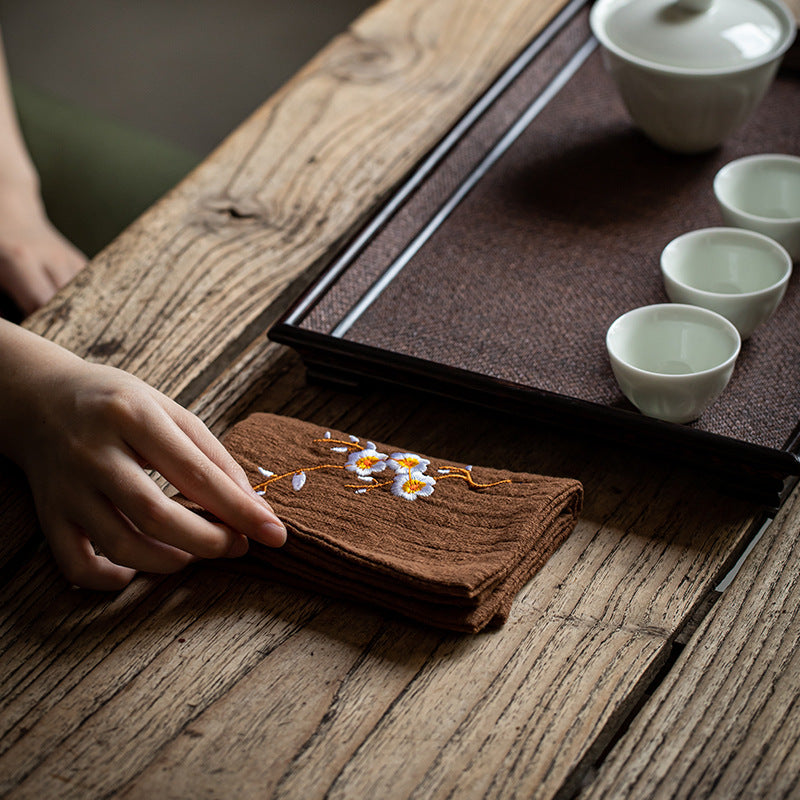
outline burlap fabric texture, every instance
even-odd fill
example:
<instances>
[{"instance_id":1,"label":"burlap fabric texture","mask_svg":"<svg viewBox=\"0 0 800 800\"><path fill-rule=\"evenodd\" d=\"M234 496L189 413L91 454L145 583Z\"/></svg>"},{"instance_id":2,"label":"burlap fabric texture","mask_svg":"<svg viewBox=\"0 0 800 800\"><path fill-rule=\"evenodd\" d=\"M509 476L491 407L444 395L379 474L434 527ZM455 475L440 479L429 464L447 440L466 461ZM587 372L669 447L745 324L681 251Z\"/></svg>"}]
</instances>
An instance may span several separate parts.
<instances>
[{"instance_id":1,"label":"burlap fabric texture","mask_svg":"<svg viewBox=\"0 0 800 800\"><path fill-rule=\"evenodd\" d=\"M518 590L536 573L573 529L582 505L582 485L577 481L445 462L291 418L256 413L232 428L223 442L286 525L289 539L280 550L253 544L248 559L264 576L306 588L387 608L428 624L456 631L473 632L505 623Z\"/></svg>"}]
</instances>

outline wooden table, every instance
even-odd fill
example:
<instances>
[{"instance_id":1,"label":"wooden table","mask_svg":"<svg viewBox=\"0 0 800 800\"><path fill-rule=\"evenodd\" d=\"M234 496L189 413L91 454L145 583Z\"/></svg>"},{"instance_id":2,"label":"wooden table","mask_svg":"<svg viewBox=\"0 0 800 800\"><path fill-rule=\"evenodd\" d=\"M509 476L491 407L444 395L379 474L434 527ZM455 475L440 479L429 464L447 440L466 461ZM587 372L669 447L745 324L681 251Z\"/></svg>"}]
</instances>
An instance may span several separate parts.
<instances>
[{"instance_id":1,"label":"wooden table","mask_svg":"<svg viewBox=\"0 0 800 800\"><path fill-rule=\"evenodd\" d=\"M504 629L479 636L447 635L359 605L282 587L210 562L169 577L141 576L116 597L68 588L42 543L25 483L14 467L0 466L2 597L0 608L0 795L17 798L318 797L373 798L797 796L800 770L799 494L791 497L718 601L715 588L761 526L758 509L719 493L703 476L535 425L416 395L356 394L308 384L296 356L266 341L264 331L345 239L516 53L557 11L559 0L387 0L360 18L249 119L191 175L104 251L76 281L27 324L85 357L128 369L191 408L220 433L251 409L270 410L468 462L576 476L585 482L587 505L575 532L521 594Z\"/></svg>"}]
</instances>

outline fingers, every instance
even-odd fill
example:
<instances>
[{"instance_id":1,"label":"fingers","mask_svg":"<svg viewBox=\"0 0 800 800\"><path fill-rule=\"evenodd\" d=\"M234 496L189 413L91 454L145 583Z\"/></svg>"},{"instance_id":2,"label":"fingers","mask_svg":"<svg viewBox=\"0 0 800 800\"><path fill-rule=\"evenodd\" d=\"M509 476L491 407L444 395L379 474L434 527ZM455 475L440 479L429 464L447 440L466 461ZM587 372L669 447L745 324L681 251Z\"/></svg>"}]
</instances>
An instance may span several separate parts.
<instances>
[{"instance_id":1,"label":"fingers","mask_svg":"<svg viewBox=\"0 0 800 800\"><path fill-rule=\"evenodd\" d=\"M141 571L157 573L170 573L181 569L196 559L194 555L146 535L136 527L111 504L107 498L99 494L92 493L85 502L81 503L79 512L73 515L79 518L81 527L107 558L115 564ZM234 538L226 537L226 553Z\"/></svg>"},{"instance_id":2,"label":"fingers","mask_svg":"<svg viewBox=\"0 0 800 800\"><path fill-rule=\"evenodd\" d=\"M194 555L142 534L102 496L96 495L75 500L68 513L81 520L80 525L65 518L49 519L43 525L53 554L61 570L72 584L85 588L99 590L117 590L125 587L138 571L165 574L176 572L198 559ZM229 531L223 538L232 543L222 555L238 558L248 550L247 538ZM101 552L95 552L92 541Z\"/></svg>"},{"instance_id":3,"label":"fingers","mask_svg":"<svg viewBox=\"0 0 800 800\"><path fill-rule=\"evenodd\" d=\"M61 413L48 414L32 444L33 454L24 461L45 533L62 568L73 583L93 588L119 588L131 579L133 570L171 573L197 558L237 557L248 551L248 536L273 547L285 543L286 531L271 509L250 487L240 467L200 421L133 376L109 367L87 365L71 356L62 369L63 383L48 381L54 396L47 401ZM167 497L143 470L141 464L149 464L182 493L221 520L215 523ZM102 554L94 553L87 541L95 542Z\"/></svg>"},{"instance_id":4,"label":"fingers","mask_svg":"<svg viewBox=\"0 0 800 800\"><path fill-rule=\"evenodd\" d=\"M119 455L110 465L107 473L100 478L98 487L114 506L143 534L152 539L200 558L221 558L231 554L232 549L240 547L240 536L228 527L213 523L170 499L128 458ZM109 557L119 564L119 554L110 551ZM129 558L125 551L122 555Z\"/></svg>"},{"instance_id":5,"label":"fingers","mask_svg":"<svg viewBox=\"0 0 800 800\"><path fill-rule=\"evenodd\" d=\"M87 257L59 234L56 245L52 253L48 253L43 265L44 270L47 274L55 290L60 289L70 281L77 273L81 271L88 261Z\"/></svg>"},{"instance_id":6,"label":"fingers","mask_svg":"<svg viewBox=\"0 0 800 800\"><path fill-rule=\"evenodd\" d=\"M89 540L78 527L63 519L49 525L45 531L54 557L60 569L70 583L83 588L105 591L113 591L123 589L135 576L137 570L114 564L106 558L95 553Z\"/></svg>"},{"instance_id":7,"label":"fingers","mask_svg":"<svg viewBox=\"0 0 800 800\"><path fill-rule=\"evenodd\" d=\"M70 243L54 230L47 230L47 235L34 246L29 244L3 248L0 258L0 285L26 314L31 313L49 301L56 292L73 278L86 265L87 258Z\"/></svg>"},{"instance_id":8,"label":"fingers","mask_svg":"<svg viewBox=\"0 0 800 800\"><path fill-rule=\"evenodd\" d=\"M42 270L38 268L38 264L29 256L21 251L14 260L5 255L0 264L0 285L11 297L24 313L29 314L44 304L52 297L56 290L50 277Z\"/></svg>"},{"instance_id":9,"label":"fingers","mask_svg":"<svg viewBox=\"0 0 800 800\"><path fill-rule=\"evenodd\" d=\"M165 396L161 396L165 410L180 428L204 454L250 495L251 487L245 472L225 448L200 419L196 416Z\"/></svg>"},{"instance_id":10,"label":"fingers","mask_svg":"<svg viewBox=\"0 0 800 800\"><path fill-rule=\"evenodd\" d=\"M199 504L235 530L270 546L281 546L286 540L286 529L265 501L254 493L245 479L241 480L241 469L204 426L187 424L185 415L178 415L182 424L178 423L161 407L159 414L153 414L146 425L139 424L127 431L127 440L130 446L188 498ZM184 427L189 427L195 440L185 433Z\"/></svg>"}]
</instances>

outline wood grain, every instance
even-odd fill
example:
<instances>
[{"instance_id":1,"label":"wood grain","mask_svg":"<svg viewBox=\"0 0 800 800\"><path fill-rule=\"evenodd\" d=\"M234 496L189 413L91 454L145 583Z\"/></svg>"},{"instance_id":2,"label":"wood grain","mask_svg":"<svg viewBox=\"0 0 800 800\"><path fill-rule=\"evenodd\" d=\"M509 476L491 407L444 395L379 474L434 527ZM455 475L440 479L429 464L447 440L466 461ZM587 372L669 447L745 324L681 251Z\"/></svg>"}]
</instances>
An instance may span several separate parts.
<instances>
[{"instance_id":1,"label":"wood grain","mask_svg":"<svg viewBox=\"0 0 800 800\"><path fill-rule=\"evenodd\" d=\"M248 409L273 410L460 461L579 477L586 484L587 506L575 533L520 595L508 624L498 632L472 637L445 635L370 609L272 585L239 571L245 564L204 564L166 578L142 576L116 597L71 590L37 539L30 503L15 472L0 475L0 518L7 532L0 598L0 794L10 797L561 797L574 793L670 656L672 640L746 545L756 509L720 493L704 476L546 427L407 392L366 389L350 393L307 384L297 358L263 339L266 326L363 218L560 5L526 0L387 0L359 20L251 118L202 166L115 242L52 305L31 320L30 327L88 357L129 369L196 410L219 434Z\"/></svg>"},{"instance_id":2,"label":"wood grain","mask_svg":"<svg viewBox=\"0 0 800 800\"><path fill-rule=\"evenodd\" d=\"M796 491L755 547L731 585L690 642L673 669L608 760L586 798L616 797L663 798L797 797L800 784L800 749L797 736L797 714L800 703L800 568L800 494Z\"/></svg>"}]
</instances>

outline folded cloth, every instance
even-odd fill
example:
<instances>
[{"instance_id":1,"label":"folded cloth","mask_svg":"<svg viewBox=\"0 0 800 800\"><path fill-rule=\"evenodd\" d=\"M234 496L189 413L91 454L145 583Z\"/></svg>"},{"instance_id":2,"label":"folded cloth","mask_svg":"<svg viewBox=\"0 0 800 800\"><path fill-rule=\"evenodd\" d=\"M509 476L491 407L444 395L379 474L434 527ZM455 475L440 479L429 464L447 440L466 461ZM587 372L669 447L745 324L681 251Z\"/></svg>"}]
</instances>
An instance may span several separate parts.
<instances>
[{"instance_id":1,"label":"folded cloth","mask_svg":"<svg viewBox=\"0 0 800 800\"><path fill-rule=\"evenodd\" d=\"M259 573L284 582L385 607L431 625L457 631L474 632L506 622L514 596L541 567L573 529L582 505L582 485L576 480L476 467L434 459L287 417L255 413L231 429L223 443L246 471L253 487L266 498L288 529L287 543L277 550L252 543L250 561L257 560Z\"/></svg>"}]
</instances>

